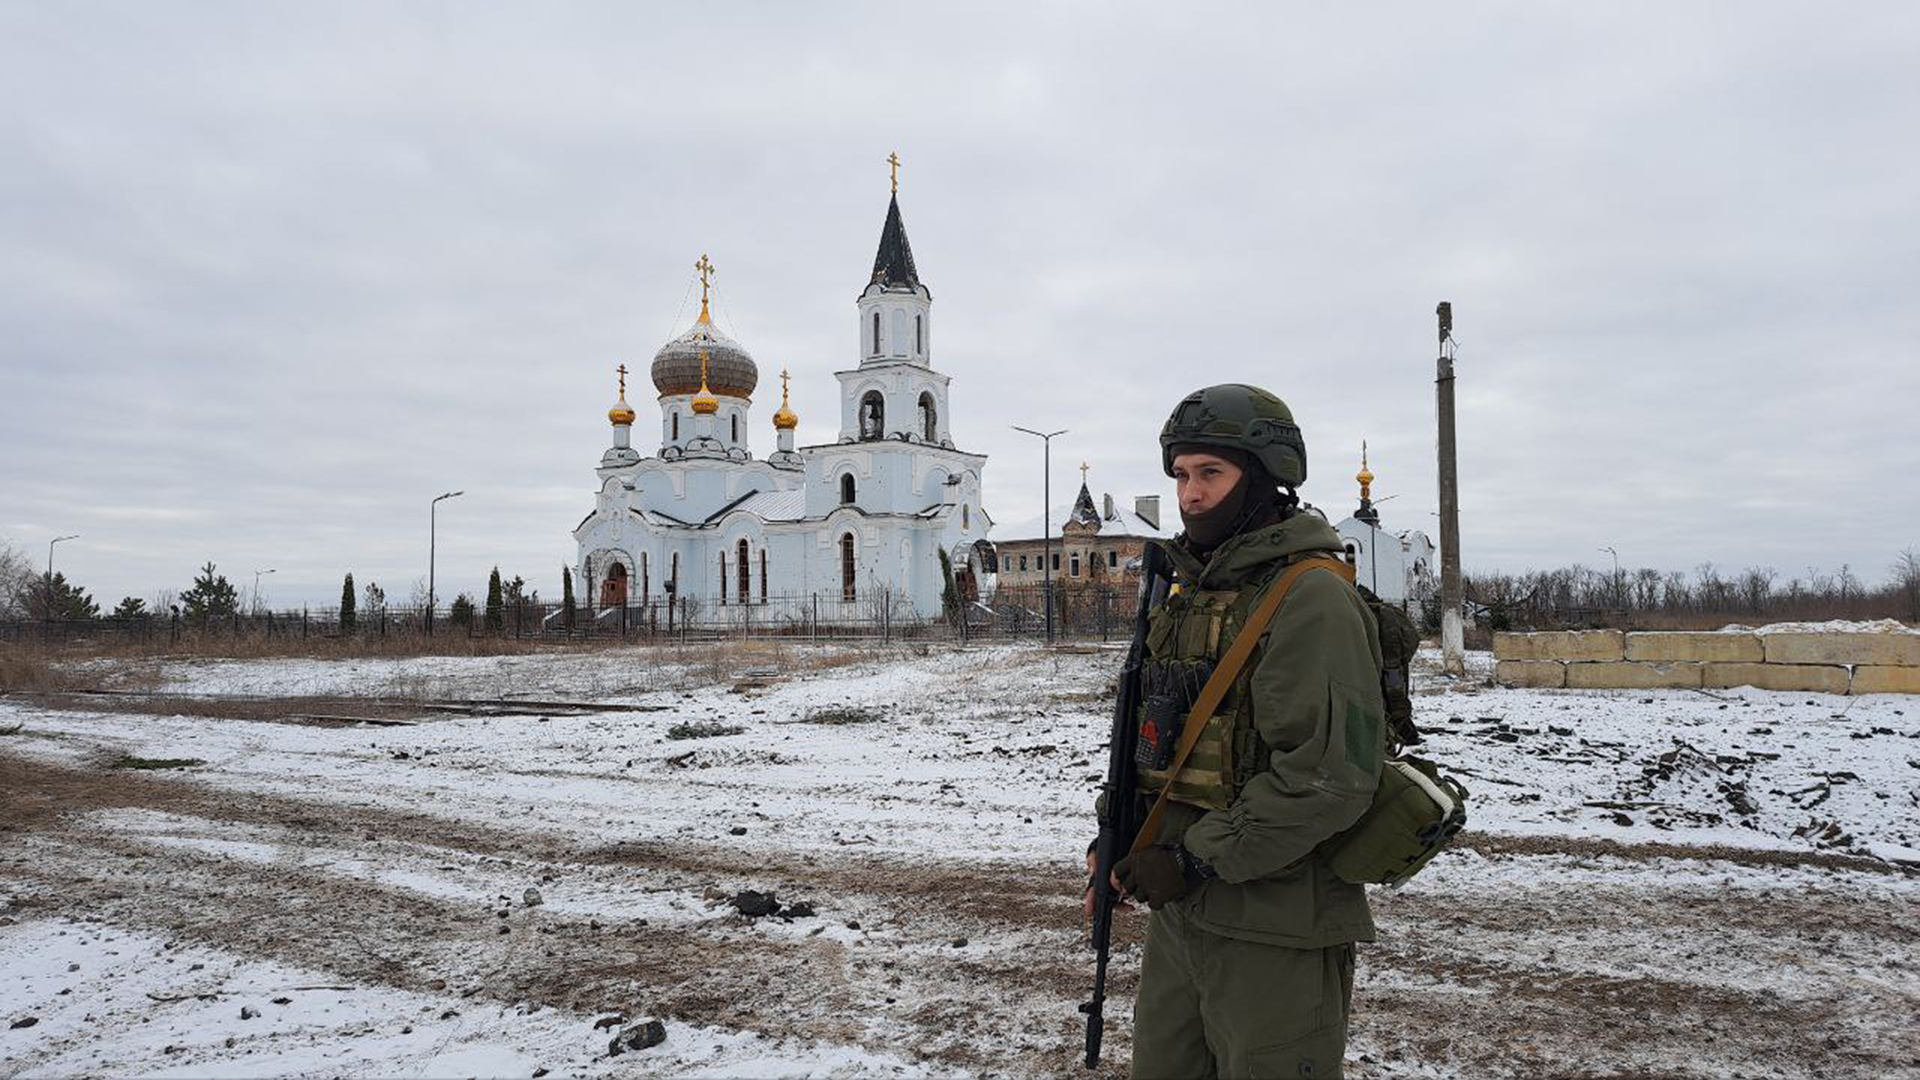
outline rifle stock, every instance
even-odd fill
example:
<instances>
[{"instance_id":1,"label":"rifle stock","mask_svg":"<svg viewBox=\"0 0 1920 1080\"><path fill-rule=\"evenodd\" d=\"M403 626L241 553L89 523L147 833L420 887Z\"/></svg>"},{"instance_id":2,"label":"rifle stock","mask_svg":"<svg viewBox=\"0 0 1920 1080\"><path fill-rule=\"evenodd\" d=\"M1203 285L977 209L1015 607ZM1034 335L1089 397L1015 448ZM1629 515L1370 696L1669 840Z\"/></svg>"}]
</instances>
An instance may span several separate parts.
<instances>
[{"instance_id":1,"label":"rifle stock","mask_svg":"<svg viewBox=\"0 0 1920 1080\"><path fill-rule=\"evenodd\" d=\"M1142 559L1142 585L1132 638L1119 682L1109 746L1108 773L1103 789L1105 810L1095 846L1094 901L1091 943L1096 955L1096 969L1091 999L1080 1008L1087 1015L1085 1064L1089 1068L1097 1067L1104 1028L1104 1006L1113 912L1119 898L1110 884L1111 869L1131 844L1138 829L1137 782L1133 761L1137 736L1136 720L1140 701L1140 671L1145 658L1148 616L1166 590L1164 554L1155 543L1146 544Z\"/></svg>"}]
</instances>

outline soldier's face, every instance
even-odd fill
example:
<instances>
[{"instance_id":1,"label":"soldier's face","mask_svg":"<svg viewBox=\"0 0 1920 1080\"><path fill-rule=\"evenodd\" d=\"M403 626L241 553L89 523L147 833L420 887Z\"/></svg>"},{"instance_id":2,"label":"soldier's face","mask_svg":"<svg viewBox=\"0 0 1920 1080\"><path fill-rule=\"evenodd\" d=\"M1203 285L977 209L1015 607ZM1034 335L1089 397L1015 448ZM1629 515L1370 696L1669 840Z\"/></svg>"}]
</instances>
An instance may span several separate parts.
<instances>
[{"instance_id":1,"label":"soldier's face","mask_svg":"<svg viewBox=\"0 0 1920 1080\"><path fill-rule=\"evenodd\" d=\"M1243 469L1226 459L1204 452L1178 454L1173 460L1173 475L1176 482L1177 499L1183 513L1190 515L1203 514L1217 505L1239 483Z\"/></svg>"}]
</instances>

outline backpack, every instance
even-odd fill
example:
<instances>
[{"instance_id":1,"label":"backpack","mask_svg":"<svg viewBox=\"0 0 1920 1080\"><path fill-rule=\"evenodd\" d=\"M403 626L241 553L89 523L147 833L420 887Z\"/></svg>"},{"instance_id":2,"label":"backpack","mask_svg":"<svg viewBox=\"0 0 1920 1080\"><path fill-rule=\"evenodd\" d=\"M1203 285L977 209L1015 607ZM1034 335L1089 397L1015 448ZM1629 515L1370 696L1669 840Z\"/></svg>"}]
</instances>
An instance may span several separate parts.
<instances>
[{"instance_id":1,"label":"backpack","mask_svg":"<svg viewBox=\"0 0 1920 1080\"><path fill-rule=\"evenodd\" d=\"M1381 686L1390 746L1405 747L1419 744L1423 739L1413 720L1410 683L1410 668L1420 644L1419 630L1413 621L1399 606L1387 603L1366 587L1356 585L1358 592L1375 619L1382 652Z\"/></svg>"},{"instance_id":2,"label":"backpack","mask_svg":"<svg viewBox=\"0 0 1920 1080\"><path fill-rule=\"evenodd\" d=\"M1364 587L1355 586L1377 624L1382 653L1381 684L1390 756L1383 766L1373 801L1357 822L1321 846L1335 875L1350 883L1398 886L1418 872L1465 826L1467 790L1430 761L1407 754L1406 749L1423 741L1412 717L1410 666L1419 646L1419 630L1401 608L1383 601Z\"/></svg>"}]
</instances>

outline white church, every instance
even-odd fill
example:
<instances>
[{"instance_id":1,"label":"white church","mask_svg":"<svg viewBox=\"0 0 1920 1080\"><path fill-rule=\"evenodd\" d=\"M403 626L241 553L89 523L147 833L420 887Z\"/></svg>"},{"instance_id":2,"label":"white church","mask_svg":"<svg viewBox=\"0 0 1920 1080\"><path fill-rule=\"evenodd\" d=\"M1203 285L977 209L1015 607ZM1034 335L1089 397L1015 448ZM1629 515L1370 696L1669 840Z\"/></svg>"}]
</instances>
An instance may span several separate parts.
<instances>
[{"instance_id":1,"label":"white church","mask_svg":"<svg viewBox=\"0 0 1920 1080\"><path fill-rule=\"evenodd\" d=\"M1419 618L1419 606L1437 590L1435 546L1423 532L1416 530L1398 532L1382 529L1377 505L1371 497L1372 482L1376 479L1367 462L1366 448L1363 442L1361 470L1355 477L1360 487L1360 501L1356 512L1334 525L1345 549L1347 562L1355 567L1357 584L1367 588L1384 601L1395 604Z\"/></svg>"},{"instance_id":2,"label":"white church","mask_svg":"<svg viewBox=\"0 0 1920 1080\"><path fill-rule=\"evenodd\" d=\"M963 603L976 597L993 568L989 518L980 504L985 456L957 449L951 431L948 376L931 367L931 293L918 276L898 205L896 180L870 278L857 298L857 365L839 372L842 422L836 442L797 448L784 371L781 406L771 417L776 449L763 457L753 453L752 407L760 373L747 348L714 326L708 303L710 261L701 256L701 312L691 328L659 349L650 368L660 407L659 447L649 455L634 447L623 364L619 399L609 412L613 441L600 460L596 505L573 531L578 547L577 579L590 584L583 598L607 613L629 606L679 602L683 618L790 617L804 607L837 603L899 619L939 617L949 594Z\"/></svg>"}]
</instances>

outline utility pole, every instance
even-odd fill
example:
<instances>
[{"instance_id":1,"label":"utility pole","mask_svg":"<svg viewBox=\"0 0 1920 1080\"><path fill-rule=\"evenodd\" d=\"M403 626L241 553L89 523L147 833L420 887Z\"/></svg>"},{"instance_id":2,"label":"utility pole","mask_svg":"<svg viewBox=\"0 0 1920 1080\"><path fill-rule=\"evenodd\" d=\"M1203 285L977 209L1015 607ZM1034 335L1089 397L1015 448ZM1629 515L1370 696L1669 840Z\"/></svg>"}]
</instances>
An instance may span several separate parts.
<instances>
[{"instance_id":1,"label":"utility pole","mask_svg":"<svg viewBox=\"0 0 1920 1080\"><path fill-rule=\"evenodd\" d=\"M435 599L435 572L437 529L437 505L440 501L463 495L463 490L443 493L430 501L430 547L429 590L426 620L426 627L429 638L433 635Z\"/></svg>"},{"instance_id":2,"label":"utility pole","mask_svg":"<svg viewBox=\"0 0 1920 1080\"><path fill-rule=\"evenodd\" d=\"M273 568L267 569L256 569L251 608L251 614L256 615L261 613L260 590L260 578L264 575L270 575L278 571Z\"/></svg>"},{"instance_id":3,"label":"utility pole","mask_svg":"<svg viewBox=\"0 0 1920 1080\"><path fill-rule=\"evenodd\" d=\"M1436 384L1437 391L1441 569L1441 641L1444 674L1457 678L1465 676L1464 655L1463 599L1460 566L1454 378L1454 349L1451 303L1442 300L1437 307L1439 349Z\"/></svg>"},{"instance_id":4,"label":"utility pole","mask_svg":"<svg viewBox=\"0 0 1920 1080\"><path fill-rule=\"evenodd\" d=\"M1045 626L1046 640L1050 645L1054 640L1054 609L1051 585L1050 480L1050 438L1067 433L1065 429L1048 433L1013 425L1012 429L1043 438L1043 600L1045 607Z\"/></svg>"}]
</instances>

